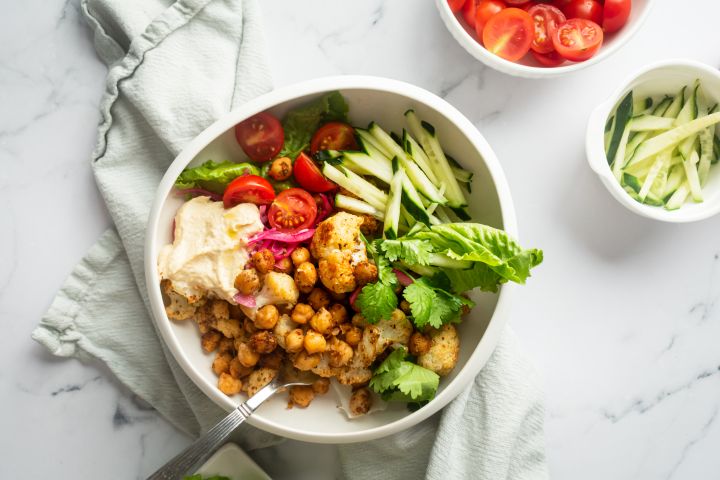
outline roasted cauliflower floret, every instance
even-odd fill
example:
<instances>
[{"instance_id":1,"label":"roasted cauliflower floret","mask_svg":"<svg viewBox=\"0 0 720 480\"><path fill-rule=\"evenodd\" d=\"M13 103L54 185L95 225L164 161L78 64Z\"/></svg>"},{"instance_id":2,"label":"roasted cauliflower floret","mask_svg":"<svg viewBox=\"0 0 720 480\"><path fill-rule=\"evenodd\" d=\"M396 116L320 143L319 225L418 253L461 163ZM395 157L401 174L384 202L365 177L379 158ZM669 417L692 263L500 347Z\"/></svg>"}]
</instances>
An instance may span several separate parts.
<instances>
[{"instance_id":1,"label":"roasted cauliflower floret","mask_svg":"<svg viewBox=\"0 0 720 480\"><path fill-rule=\"evenodd\" d=\"M266 305L285 305L292 306L297 303L299 295L299 291L292 277L284 273L274 272L269 272L264 276L262 288L256 297L256 307L252 308L243 306L241 308L245 315L254 320L258 310Z\"/></svg>"},{"instance_id":2,"label":"roasted cauliflower floret","mask_svg":"<svg viewBox=\"0 0 720 480\"><path fill-rule=\"evenodd\" d=\"M447 375L454 367L458 361L459 349L459 338L455 326L448 324L438 329L432 329L429 333L431 344L428 352L417 356L418 364L423 367L431 370L441 376Z\"/></svg>"},{"instance_id":3,"label":"roasted cauliflower floret","mask_svg":"<svg viewBox=\"0 0 720 480\"><path fill-rule=\"evenodd\" d=\"M166 300L165 309L168 318L178 321L187 320L193 317L196 312L198 304L190 304L187 298L174 290L170 281L164 279L161 283L161 288Z\"/></svg>"},{"instance_id":4,"label":"roasted cauliflower floret","mask_svg":"<svg viewBox=\"0 0 720 480\"><path fill-rule=\"evenodd\" d=\"M359 364L366 367L370 365L378 355L385 351L386 348L394 344L407 344L413 331L412 324L401 310L395 309L392 314L390 319L383 319L373 325L369 325L364 328L362 338L356 350L355 358L360 362Z\"/></svg>"},{"instance_id":5,"label":"roasted cauliflower floret","mask_svg":"<svg viewBox=\"0 0 720 480\"><path fill-rule=\"evenodd\" d=\"M273 330L277 343L281 348L285 349L286 347L285 339L287 334L291 332L297 328L298 324L293 321L289 315L285 314L281 315Z\"/></svg>"},{"instance_id":6,"label":"roasted cauliflower floret","mask_svg":"<svg viewBox=\"0 0 720 480\"><path fill-rule=\"evenodd\" d=\"M264 367L253 371L248 377L246 381L247 383L247 392L249 397L253 396L263 387L272 381L275 376L277 375L278 371L274 369Z\"/></svg>"},{"instance_id":7,"label":"roasted cauliflower floret","mask_svg":"<svg viewBox=\"0 0 720 480\"><path fill-rule=\"evenodd\" d=\"M368 260L365 247L360 237L360 227L363 222L362 217L344 212L338 212L337 214L321 222L318 226L311 242L310 249L312 254L318 261L319 278L325 287L336 293L346 293L354 291L358 286L354 274L354 267L359 263Z\"/></svg>"}]
</instances>

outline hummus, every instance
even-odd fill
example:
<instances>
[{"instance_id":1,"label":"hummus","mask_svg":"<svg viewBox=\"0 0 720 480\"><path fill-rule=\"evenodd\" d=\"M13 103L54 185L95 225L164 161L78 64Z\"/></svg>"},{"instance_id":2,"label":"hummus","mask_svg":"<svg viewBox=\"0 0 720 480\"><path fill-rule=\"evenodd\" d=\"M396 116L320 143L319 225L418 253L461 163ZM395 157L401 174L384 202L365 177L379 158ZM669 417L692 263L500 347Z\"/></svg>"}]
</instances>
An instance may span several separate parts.
<instances>
[{"instance_id":1,"label":"hummus","mask_svg":"<svg viewBox=\"0 0 720 480\"><path fill-rule=\"evenodd\" d=\"M239 292L234 286L235 277L245 266L249 258L247 243L248 239L263 230L258 208L253 204L245 203L226 210L221 202L213 202L207 197L200 196L184 203L175 216L174 242L161 248L158 260L159 277L171 280L174 290L188 298L191 304L207 294L211 294L234 304L233 296Z\"/></svg>"}]
</instances>

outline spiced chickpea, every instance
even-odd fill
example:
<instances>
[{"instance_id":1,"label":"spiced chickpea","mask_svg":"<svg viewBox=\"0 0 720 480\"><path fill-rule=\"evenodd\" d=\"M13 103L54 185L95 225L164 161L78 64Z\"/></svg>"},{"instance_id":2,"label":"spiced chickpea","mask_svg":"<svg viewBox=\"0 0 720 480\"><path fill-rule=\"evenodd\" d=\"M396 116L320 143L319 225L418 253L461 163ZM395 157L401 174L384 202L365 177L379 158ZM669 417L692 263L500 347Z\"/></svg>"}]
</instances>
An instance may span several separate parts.
<instances>
[{"instance_id":1,"label":"spiced chickpea","mask_svg":"<svg viewBox=\"0 0 720 480\"><path fill-rule=\"evenodd\" d=\"M228 371L233 357L230 353L218 353L215 358L212 365L212 368L216 375L220 375L222 373Z\"/></svg>"},{"instance_id":2,"label":"spiced chickpea","mask_svg":"<svg viewBox=\"0 0 720 480\"><path fill-rule=\"evenodd\" d=\"M285 337L285 351L292 353L299 352L303 347L304 343L304 334L302 329L298 328L287 333Z\"/></svg>"},{"instance_id":3,"label":"spiced chickpea","mask_svg":"<svg viewBox=\"0 0 720 480\"><path fill-rule=\"evenodd\" d=\"M273 270L275 266L275 259L273 253L268 249L262 249L252 254L251 260L255 268L259 273L264 274L269 272Z\"/></svg>"},{"instance_id":4,"label":"spiced chickpea","mask_svg":"<svg viewBox=\"0 0 720 480\"><path fill-rule=\"evenodd\" d=\"M297 265L294 275L294 279L300 291L304 293L310 293L318 280L318 274L314 265L309 262L305 262Z\"/></svg>"},{"instance_id":5,"label":"spiced chickpea","mask_svg":"<svg viewBox=\"0 0 720 480\"><path fill-rule=\"evenodd\" d=\"M319 354L309 354L303 350L298 353L293 360L293 365L299 370L304 371L308 371L316 367L319 363L321 359Z\"/></svg>"},{"instance_id":6,"label":"spiced chickpea","mask_svg":"<svg viewBox=\"0 0 720 480\"><path fill-rule=\"evenodd\" d=\"M246 367L242 365L237 357L233 357L230 363L229 368L229 372L231 376L235 378L239 378L244 377L248 375L253 371L252 367Z\"/></svg>"},{"instance_id":7,"label":"spiced chickpea","mask_svg":"<svg viewBox=\"0 0 720 480\"><path fill-rule=\"evenodd\" d=\"M400 301L399 307L404 313L409 314L411 311L409 302L406 300L404 299Z\"/></svg>"},{"instance_id":8,"label":"spiced chickpea","mask_svg":"<svg viewBox=\"0 0 720 480\"><path fill-rule=\"evenodd\" d=\"M255 366L258 362L260 357L259 353L253 350L248 343L244 342L237 342L236 345L237 353L237 357L241 364L246 367L251 367Z\"/></svg>"},{"instance_id":9,"label":"spiced chickpea","mask_svg":"<svg viewBox=\"0 0 720 480\"><path fill-rule=\"evenodd\" d=\"M224 337L220 339L217 349L218 353L232 353L235 349L235 339Z\"/></svg>"},{"instance_id":10,"label":"spiced chickpea","mask_svg":"<svg viewBox=\"0 0 720 480\"><path fill-rule=\"evenodd\" d=\"M297 406L301 408L306 408L311 402L314 399L315 393L311 386L301 385L290 387L289 392L289 406Z\"/></svg>"},{"instance_id":11,"label":"spiced chickpea","mask_svg":"<svg viewBox=\"0 0 720 480\"><path fill-rule=\"evenodd\" d=\"M217 349L219 345L220 341L223 336L220 332L214 330L210 330L203 334L201 338L201 344L204 351L209 353Z\"/></svg>"},{"instance_id":12,"label":"spiced chickpea","mask_svg":"<svg viewBox=\"0 0 720 480\"><path fill-rule=\"evenodd\" d=\"M219 375L218 383L218 387L224 394L229 395L234 395L240 393L242 386L242 381L238 379L227 373L224 372Z\"/></svg>"},{"instance_id":13,"label":"spiced chickpea","mask_svg":"<svg viewBox=\"0 0 720 480\"><path fill-rule=\"evenodd\" d=\"M312 387L313 391L317 394L321 395L327 393L329 389L330 382L328 378L319 378L313 382Z\"/></svg>"},{"instance_id":14,"label":"spiced chickpea","mask_svg":"<svg viewBox=\"0 0 720 480\"><path fill-rule=\"evenodd\" d=\"M276 349L271 353L261 356L259 363L260 367L270 368L275 370L279 370L283 362L284 356L280 349Z\"/></svg>"},{"instance_id":15,"label":"spiced chickpea","mask_svg":"<svg viewBox=\"0 0 720 480\"><path fill-rule=\"evenodd\" d=\"M372 405L372 397L368 388L364 387L356 390L352 393L349 403L350 412L354 415L362 415L368 413Z\"/></svg>"},{"instance_id":16,"label":"spiced chickpea","mask_svg":"<svg viewBox=\"0 0 720 480\"><path fill-rule=\"evenodd\" d=\"M345 333L345 342L347 343L352 347L356 347L360 342L362 338L362 331L359 327L354 326Z\"/></svg>"},{"instance_id":17,"label":"spiced chickpea","mask_svg":"<svg viewBox=\"0 0 720 480\"><path fill-rule=\"evenodd\" d=\"M251 348L256 352L262 354L266 354L274 351L277 346L277 341L273 333L266 330L261 330L251 335L249 342Z\"/></svg>"},{"instance_id":18,"label":"spiced chickpea","mask_svg":"<svg viewBox=\"0 0 720 480\"><path fill-rule=\"evenodd\" d=\"M255 327L266 330L274 328L278 321L279 317L279 311L275 305L265 305L257 311L254 322Z\"/></svg>"},{"instance_id":19,"label":"spiced chickpea","mask_svg":"<svg viewBox=\"0 0 720 480\"><path fill-rule=\"evenodd\" d=\"M411 336L409 340L408 346L409 352L413 355L418 356L427 353L430 349L431 345L431 341L428 337L424 335L419 332L414 332Z\"/></svg>"},{"instance_id":20,"label":"spiced chickpea","mask_svg":"<svg viewBox=\"0 0 720 480\"><path fill-rule=\"evenodd\" d=\"M296 267L305 262L308 262L310 259L310 253L308 249L304 247L299 247L294 250L291 255L291 259L293 263Z\"/></svg>"},{"instance_id":21,"label":"spiced chickpea","mask_svg":"<svg viewBox=\"0 0 720 480\"><path fill-rule=\"evenodd\" d=\"M348 364L351 360L353 356L353 351L349 344L341 340L334 338L331 342L328 350L329 352L329 363L331 367L342 367Z\"/></svg>"},{"instance_id":22,"label":"spiced chickpea","mask_svg":"<svg viewBox=\"0 0 720 480\"><path fill-rule=\"evenodd\" d=\"M348 313L346 308L341 304L337 303L332 305L329 309L334 321L334 323L338 325L347 322L348 318Z\"/></svg>"},{"instance_id":23,"label":"spiced chickpea","mask_svg":"<svg viewBox=\"0 0 720 480\"><path fill-rule=\"evenodd\" d=\"M308 302L313 309L318 310L321 308L326 307L330 304L330 298L328 294L324 289L320 288L313 288L307 298Z\"/></svg>"},{"instance_id":24,"label":"spiced chickpea","mask_svg":"<svg viewBox=\"0 0 720 480\"><path fill-rule=\"evenodd\" d=\"M288 179L292 174L292 162L290 158L286 157L281 157L274 159L268 171L268 175L272 178L277 181L283 181Z\"/></svg>"},{"instance_id":25,"label":"spiced chickpea","mask_svg":"<svg viewBox=\"0 0 720 480\"><path fill-rule=\"evenodd\" d=\"M321 334L326 334L333 326L333 317L331 313L324 308L320 308L313 316L310 320L309 325L317 332Z\"/></svg>"},{"instance_id":26,"label":"spiced chickpea","mask_svg":"<svg viewBox=\"0 0 720 480\"><path fill-rule=\"evenodd\" d=\"M277 261L275 264L274 270L281 273L292 274L293 264L290 258L285 257Z\"/></svg>"},{"instance_id":27,"label":"spiced chickpea","mask_svg":"<svg viewBox=\"0 0 720 480\"><path fill-rule=\"evenodd\" d=\"M367 325L367 322L365 318L362 314L358 313L354 314L356 315L353 315L352 320L351 319L352 324L358 327L363 328Z\"/></svg>"},{"instance_id":28,"label":"spiced chickpea","mask_svg":"<svg viewBox=\"0 0 720 480\"><path fill-rule=\"evenodd\" d=\"M245 317L243 321L243 327L246 332L250 334L255 333L258 329L255 324L254 321L249 318Z\"/></svg>"},{"instance_id":29,"label":"spiced chickpea","mask_svg":"<svg viewBox=\"0 0 720 480\"><path fill-rule=\"evenodd\" d=\"M291 319L296 323L301 324L305 324L311 319L315 312L311 306L303 303L297 303L294 308L291 315Z\"/></svg>"},{"instance_id":30,"label":"spiced chickpea","mask_svg":"<svg viewBox=\"0 0 720 480\"><path fill-rule=\"evenodd\" d=\"M373 283L377 281L378 277L378 271L377 267L373 264L367 261L362 261L357 264L354 268L354 275L357 282L359 286L363 286L369 283Z\"/></svg>"},{"instance_id":31,"label":"spiced chickpea","mask_svg":"<svg viewBox=\"0 0 720 480\"><path fill-rule=\"evenodd\" d=\"M323 335L312 330L308 330L304 338L303 344L306 352L310 354L321 353L325 351L327 347L327 343Z\"/></svg>"},{"instance_id":32,"label":"spiced chickpea","mask_svg":"<svg viewBox=\"0 0 720 480\"><path fill-rule=\"evenodd\" d=\"M240 271L234 281L234 286L242 295L252 295L258 291L260 287L260 279L257 270L252 268Z\"/></svg>"}]
</instances>

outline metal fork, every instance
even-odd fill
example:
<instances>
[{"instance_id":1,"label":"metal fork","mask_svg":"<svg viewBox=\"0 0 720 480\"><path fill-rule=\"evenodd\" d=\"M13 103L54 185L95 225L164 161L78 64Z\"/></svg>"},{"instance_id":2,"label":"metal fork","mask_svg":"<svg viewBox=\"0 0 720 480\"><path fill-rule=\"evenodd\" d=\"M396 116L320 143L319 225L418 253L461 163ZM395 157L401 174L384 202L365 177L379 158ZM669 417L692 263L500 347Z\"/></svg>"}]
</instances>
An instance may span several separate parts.
<instances>
[{"instance_id":1,"label":"metal fork","mask_svg":"<svg viewBox=\"0 0 720 480\"><path fill-rule=\"evenodd\" d=\"M204 461L208 459L236 428L241 424L266 400L278 391L294 385L310 385L312 382L289 377L281 370L272 381L262 388L253 396L239 406L182 452L176 456L147 478L147 480L176 480L195 471Z\"/></svg>"}]
</instances>

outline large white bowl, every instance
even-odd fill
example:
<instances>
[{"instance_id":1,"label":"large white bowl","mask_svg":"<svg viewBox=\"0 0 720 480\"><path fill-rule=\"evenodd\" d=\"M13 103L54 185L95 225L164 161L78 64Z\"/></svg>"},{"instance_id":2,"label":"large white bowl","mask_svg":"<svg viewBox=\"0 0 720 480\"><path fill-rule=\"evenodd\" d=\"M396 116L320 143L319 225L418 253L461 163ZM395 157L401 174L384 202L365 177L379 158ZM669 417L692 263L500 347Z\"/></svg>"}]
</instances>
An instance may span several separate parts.
<instances>
[{"instance_id":1,"label":"large white bowl","mask_svg":"<svg viewBox=\"0 0 720 480\"><path fill-rule=\"evenodd\" d=\"M461 13L455 14L450 9L447 0L435 0L441 17L447 28L455 39L470 54L483 63L499 71L510 75L528 78L553 78L583 69L602 61L620 49L639 29L644 22L656 0L633 0L631 14L626 25L619 31L605 36L603 45L598 53L587 61L575 63L569 62L562 66L556 67L541 67L529 61L523 60L519 63L509 61L489 52L476 38L476 33L463 21Z\"/></svg>"},{"instance_id":2,"label":"large white bowl","mask_svg":"<svg viewBox=\"0 0 720 480\"><path fill-rule=\"evenodd\" d=\"M234 139L233 126L258 112L269 110L280 118L289 109L304 103L328 91L339 90L349 102L351 123L363 126L374 120L388 130L401 131L404 121L403 112L414 107L419 117L434 124L445 150L474 174L473 194L469 197L471 214L475 220L503 229L517 238L516 218L508 186L497 158L484 138L460 112L440 98L420 88L402 82L376 77L345 76L319 79L281 88L251 101L217 121L191 142L171 165L160 184L148 223L145 258L148 291L155 322L165 342L187 375L218 405L229 411L245 399L243 395L228 397L217 389L217 378L211 369L213 356L203 352L195 322L172 322L165 315L156 265L159 247L170 242L173 217L182 202L171 190L175 179L186 166L199 164L209 159L241 161L246 158ZM343 443L370 440L401 431L425 419L442 408L471 383L488 359L507 320L514 285L505 285L498 294L474 293L473 297L478 305L459 327L461 342L459 363L450 375L442 379L437 396L430 403L411 414L403 404L392 404L387 410L350 420L337 408L332 393L318 398L306 409L287 409L286 395L279 395L265 403L249 420L252 425L279 435L305 441L324 443Z\"/></svg>"},{"instance_id":3,"label":"large white bowl","mask_svg":"<svg viewBox=\"0 0 720 480\"><path fill-rule=\"evenodd\" d=\"M679 209L670 211L660 207L641 204L630 196L615 178L606 157L604 146L604 132L605 124L611 113L624 96L631 90L640 98L648 96L660 97L674 94L686 85L691 85L696 79L700 80L703 90L710 104L720 102L720 71L712 67L696 61L680 59L659 61L649 65L633 75L619 86L615 92L592 112L588 124L586 136L586 151L588 162L612 196L632 212L651 219L674 223L683 223L701 220L720 213L720 167L716 166L711 167L706 184L703 189L704 202L698 203L689 201Z\"/></svg>"}]
</instances>

